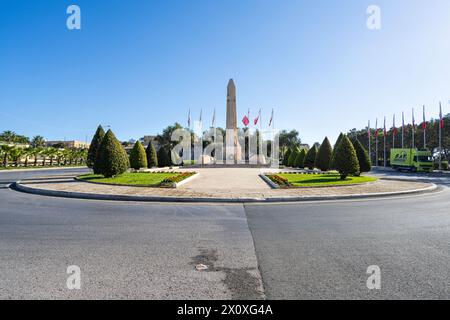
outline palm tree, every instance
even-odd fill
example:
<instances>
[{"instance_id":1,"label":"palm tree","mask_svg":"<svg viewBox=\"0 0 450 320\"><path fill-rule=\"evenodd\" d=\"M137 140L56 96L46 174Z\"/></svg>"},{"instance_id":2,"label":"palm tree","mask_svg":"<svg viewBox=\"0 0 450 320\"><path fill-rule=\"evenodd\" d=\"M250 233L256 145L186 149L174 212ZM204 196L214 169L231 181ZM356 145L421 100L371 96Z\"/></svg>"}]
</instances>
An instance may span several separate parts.
<instances>
[{"instance_id":1,"label":"palm tree","mask_svg":"<svg viewBox=\"0 0 450 320\"><path fill-rule=\"evenodd\" d=\"M1 145L0 148L2 150L3 158L3 165L5 168L8 167L8 161L11 156L11 154L15 148L15 146L11 145Z\"/></svg>"},{"instance_id":2,"label":"palm tree","mask_svg":"<svg viewBox=\"0 0 450 320\"><path fill-rule=\"evenodd\" d=\"M18 167L21 161L21 159L24 154L24 150L25 149L16 147L11 150L10 155L11 158L14 162L14 166L17 167Z\"/></svg>"},{"instance_id":3,"label":"palm tree","mask_svg":"<svg viewBox=\"0 0 450 320\"><path fill-rule=\"evenodd\" d=\"M37 163L39 155L40 155L43 150L43 148L32 148L32 150L31 154L33 155L34 159L34 166L37 167Z\"/></svg>"},{"instance_id":4,"label":"palm tree","mask_svg":"<svg viewBox=\"0 0 450 320\"><path fill-rule=\"evenodd\" d=\"M50 162L50 166L53 166L53 161L56 156L57 156L58 150L55 148L51 147L44 149L44 154L49 158Z\"/></svg>"},{"instance_id":5,"label":"palm tree","mask_svg":"<svg viewBox=\"0 0 450 320\"><path fill-rule=\"evenodd\" d=\"M38 136L33 137L31 141L31 146L36 147L34 148L43 147L45 146L45 139L41 136L38 135Z\"/></svg>"},{"instance_id":6,"label":"palm tree","mask_svg":"<svg viewBox=\"0 0 450 320\"><path fill-rule=\"evenodd\" d=\"M24 166L27 167L28 167L28 164L29 156L32 156L33 154L33 148L29 147L24 149L23 149L25 160Z\"/></svg>"},{"instance_id":7,"label":"palm tree","mask_svg":"<svg viewBox=\"0 0 450 320\"><path fill-rule=\"evenodd\" d=\"M15 132L11 131L7 130L9 131L4 131L4 132L0 134L0 141L3 141L9 143L13 143L15 141L17 134Z\"/></svg>"}]
</instances>

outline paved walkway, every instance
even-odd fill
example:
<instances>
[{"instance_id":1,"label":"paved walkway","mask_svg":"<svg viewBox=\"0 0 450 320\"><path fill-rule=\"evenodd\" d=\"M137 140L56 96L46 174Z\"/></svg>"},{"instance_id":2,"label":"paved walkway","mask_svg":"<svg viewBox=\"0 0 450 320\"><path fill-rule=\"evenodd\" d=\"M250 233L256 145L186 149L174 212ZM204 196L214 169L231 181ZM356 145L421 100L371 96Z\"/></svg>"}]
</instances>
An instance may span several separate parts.
<instances>
[{"instance_id":1,"label":"paved walkway","mask_svg":"<svg viewBox=\"0 0 450 320\"><path fill-rule=\"evenodd\" d=\"M238 168L202 168L194 170L199 173L199 177L181 187L180 189L205 191L218 190L224 193L234 191L241 191L250 190L263 192L271 189L259 176L260 173L268 171L266 170L262 171L261 169L250 168L246 169Z\"/></svg>"}]
</instances>

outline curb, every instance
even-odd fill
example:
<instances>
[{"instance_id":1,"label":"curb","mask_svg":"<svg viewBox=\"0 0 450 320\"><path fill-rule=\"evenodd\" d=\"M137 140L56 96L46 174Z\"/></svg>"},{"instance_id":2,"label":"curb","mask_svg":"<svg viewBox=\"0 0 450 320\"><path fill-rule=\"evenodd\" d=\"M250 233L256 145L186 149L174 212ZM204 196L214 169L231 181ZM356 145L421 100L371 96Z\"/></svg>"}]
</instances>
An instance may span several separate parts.
<instances>
[{"instance_id":1,"label":"curb","mask_svg":"<svg viewBox=\"0 0 450 320\"><path fill-rule=\"evenodd\" d=\"M175 183L173 184L173 188L177 188L187 183L188 183L199 176L201 174L197 172L196 173L188 178L185 179L177 183Z\"/></svg>"},{"instance_id":2,"label":"curb","mask_svg":"<svg viewBox=\"0 0 450 320\"><path fill-rule=\"evenodd\" d=\"M260 174L259 176L273 189L280 189L280 186L272 181L272 180L269 179L266 174Z\"/></svg>"},{"instance_id":3,"label":"curb","mask_svg":"<svg viewBox=\"0 0 450 320\"><path fill-rule=\"evenodd\" d=\"M40 167L31 167L28 169L12 169L0 170L0 173L23 172L43 171L54 171L68 169L88 169L88 167L86 166L58 167L54 166L56 167L38 168Z\"/></svg>"},{"instance_id":4,"label":"curb","mask_svg":"<svg viewBox=\"0 0 450 320\"><path fill-rule=\"evenodd\" d=\"M438 189L437 185L432 184L428 187L420 189L395 192L391 192L367 194L343 195L315 196L307 196L299 197L293 196L266 198L217 198L183 197L144 196L119 195L107 194L92 194L76 192L59 191L40 189L29 187L20 183L22 181L17 181L10 186L10 188L27 193L45 196L69 198L79 199L94 200L132 201L137 202L171 202L175 203L179 202L186 203L266 203L295 202L318 201L341 200L345 200L388 197L403 195L419 194L431 192Z\"/></svg>"}]
</instances>

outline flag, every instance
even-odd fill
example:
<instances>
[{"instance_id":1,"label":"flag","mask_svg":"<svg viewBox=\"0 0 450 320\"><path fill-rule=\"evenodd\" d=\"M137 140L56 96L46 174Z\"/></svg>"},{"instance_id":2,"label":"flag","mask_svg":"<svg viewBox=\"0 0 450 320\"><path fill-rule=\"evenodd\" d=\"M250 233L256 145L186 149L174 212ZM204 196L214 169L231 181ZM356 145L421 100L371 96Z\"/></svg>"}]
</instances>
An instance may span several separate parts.
<instances>
[{"instance_id":1,"label":"flag","mask_svg":"<svg viewBox=\"0 0 450 320\"><path fill-rule=\"evenodd\" d=\"M425 112L425 106L423 106L423 116L422 129L425 130L427 129L426 119Z\"/></svg>"},{"instance_id":2,"label":"flag","mask_svg":"<svg viewBox=\"0 0 450 320\"><path fill-rule=\"evenodd\" d=\"M440 121L440 128L443 129L444 127L444 121L442 113L442 106L440 102L440 115L439 113Z\"/></svg>"},{"instance_id":3,"label":"flag","mask_svg":"<svg viewBox=\"0 0 450 320\"><path fill-rule=\"evenodd\" d=\"M414 107L412 110L412 127L414 131L416 129L415 122L414 111Z\"/></svg>"},{"instance_id":4,"label":"flag","mask_svg":"<svg viewBox=\"0 0 450 320\"><path fill-rule=\"evenodd\" d=\"M248 126L250 122L249 117L250 119L250 108L248 111L248 114L244 116L243 120L242 118L242 122L246 127Z\"/></svg>"},{"instance_id":5,"label":"flag","mask_svg":"<svg viewBox=\"0 0 450 320\"><path fill-rule=\"evenodd\" d=\"M255 127L258 123L261 115L261 109L260 109L257 117L254 121L254 122Z\"/></svg>"},{"instance_id":6,"label":"flag","mask_svg":"<svg viewBox=\"0 0 450 320\"><path fill-rule=\"evenodd\" d=\"M386 126L386 117L384 117L384 123L383 136L385 137L387 135Z\"/></svg>"},{"instance_id":7,"label":"flag","mask_svg":"<svg viewBox=\"0 0 450 320\"><path fill-rule=\"evenodd\" d=\"M371 136L371 135L370 120L368 122L367 133L369 140Z\"/></svg>"},{"instance_id":8,"label":"flag","mask_svg":"<svg viewBox=\"0 0 450 320\"><path fill-rule=\"evenodd\" d=\"M199 120L200 124L202 121L202 108L201 110Z\"/></svg>"},{"instance_id":9,"label":"flag","mask_svg":"<svg viewBox=\"0 0 450 320\"><path fill-rule=\"evenodd\" d=\"M272 108L271 119L270 117L269 127L272 125L273 121L274 114L274 110Z\"/></svg>"},{"instance_id":10,"label":"flag","mask_svg":"<svg viewBox=\"0 0 450 320\"><path fill-rule=\"evenodd\" d=\"M215 127L216 114L216 110L214 109L212 121L212 127Z\"/></svg>"},{"instance_id":11,"label":"flag","mask_svg":"<svg viewBox=\"0 0 450 320\"><path fill-rule=\"evenodd\" d=\"M190 110L189 108L188 117L188 126L190 129L191 123L191 121Z\"/></svg>"}]
</instances>

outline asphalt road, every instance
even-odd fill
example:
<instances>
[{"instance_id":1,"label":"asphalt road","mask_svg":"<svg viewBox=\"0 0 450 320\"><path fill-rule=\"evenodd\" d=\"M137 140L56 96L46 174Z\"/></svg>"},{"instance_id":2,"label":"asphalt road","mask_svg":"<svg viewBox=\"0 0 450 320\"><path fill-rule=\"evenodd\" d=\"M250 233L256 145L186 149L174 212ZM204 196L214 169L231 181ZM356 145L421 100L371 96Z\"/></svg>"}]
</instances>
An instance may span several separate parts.
<instances>
[{"instance_id":1,"label":"asphalt road","mask_svg":"<svg viewBox=\"0 0 450 320\"><path fill-rule=\"evenodd\" d=\"M47 299L63 298L194 299L249 299L266 297L270 299L450 299L450 199L449 178L435 178L423 175L414 178L431 180L443 186L443 190L438 193L397 198L331 202L269 205L215 205L136 203L93 201L35 196L14 191L5 187L8 183L27 177L61 172L0 172L0 298ZM367 266L378 265L381 271L381 290L369 290L366 285ZM81 290L68 290L66 269L71 264L81 268ZM208 265L208 271L196 271L195 266L201 264Z\"/></svg>"}]
</instances>

